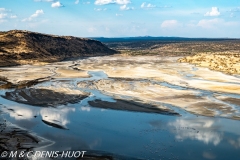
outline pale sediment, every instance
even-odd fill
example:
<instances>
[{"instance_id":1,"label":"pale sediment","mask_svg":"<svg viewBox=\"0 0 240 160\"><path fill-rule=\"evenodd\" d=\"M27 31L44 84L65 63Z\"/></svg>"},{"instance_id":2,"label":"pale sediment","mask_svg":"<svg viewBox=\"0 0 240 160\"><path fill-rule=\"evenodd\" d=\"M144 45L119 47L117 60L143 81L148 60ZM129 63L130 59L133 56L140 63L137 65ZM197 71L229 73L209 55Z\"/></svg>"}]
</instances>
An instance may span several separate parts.
<instances>
[{"instance_id":1,"label":"pale sediment","mask_svg":"<svg viewBox=\"0 0 240 160\"><path fill-rule=\"evenodd\" d=\"M64 104L75 100L76 96L83 93L79 93L75 89L81 89L85 88L98 90L105 94L123 99L125 99L120 97L128 96L139 100L143 103L149 103L154 102L171 105L185 110L194 114L209 116L231 117L235 117L239 116L238 109L234 106L237 100L231 103L227 100L217 98L215 95L233 94L240 95L240 80L237 76L228 75L215 71L185 63L178 63L177 61L180 57L139 56L136 57L126 56L108 56L104 57L98 57L69 61L55 63L38 66L23 66L19 68L14 67L1 69L2 75L6 75L5 80L1 85L5 86L8 81L18 86L22 82L34 82L37 78L49 80L54 79L50 81L49 85L39 85L34 88L41 94L41 90L50 90L49 93L56 92L55 96L62 98L66 97L66 101L59 101L53 98L51 102L40 100L51 105L58 104ZM108 78L98 79L85 80L83 79L89 77L88 71L101 71L105 73ZM21 93L26 91L17 90L7 94L12 95L9 98L13 100L13 97L17 92ZM75 79L73 83L68 80L80 77L82 80ZM19 103L26 103L26 100L19 99ZM79 80L78 86L75 85L76 80ZM31 102L34 105L43 105L38 102L35 104ZM65 78L69 82L64 82ZM70 96L75 97L71 100Z\"/></svg>"},{"instance_id":2,"label":"pale sediment","mask_svg":"<svg viewBox=\"0 0 240 160\"><path fill-rule=\"evenodd\" d=\"M86 78L90 76L88 74L87 71L81 71L75 70L68 68L58 68L56 71L56 75L52 78Z\"/></svg>"},{"instance_id":3,"label":"pale sediment","mask_svg":"<svg viewBox=\"0 0 240 160\"><path fill-rule=\"evenodd\" d=\"M216 97L223 101L229 103L236 105L240 107L240 98L226 97Z\"/></svg>"},{"instance_id":4,"label":"pale sediment","mask_svg":"<svg viewBox=\"0 0 240 160\"><path fill-rule=\"evenodd\" d=\"M127 57L123 58L114 56L116 57L103 57L105 58L98 57L98 59L92 58L85 60L79 61L77 68L84 70L103 71L110 77L122 78L141 79L148 79L167 82L176 85L184 87L200 89L205 90L212 90L215 92L220 92L233 93L240 94L240 89L239 87L240 83L240 79L230 75L226 75L219 72L215 72L205 68L199 68L195 69L194 65L192 65L176 62L180 57L160 57L156 56L148 57L150 56L131 57Z\"/></svg>"},{"instance_id":5,"label":"pale sediment","mask_svg":"<svg viewBox=\"0 0 240 160\"><path fill-rule=\"evenodd\" d=\"M217 113L214 111L220 111L224 114L234 114L235 110L230 107L230 106L220 102L216 103L215 101L210 99L206 96L198 96L200 92L192 90L180 90L166 87L158 84L154 84L153 82L149 81L141 81L126 79L128 80L108 79L110 80L87 81L83 81L78 83L79 88L84 88L97 89L109 95L119 95L132 97L136 99L141 99L144 103L154 102L158 102L175 106L179 107L185 110L194 114L202 115L207 116L215 116ZM115 107L115 104L112 106ZM102 107L104 108L104 104Z\"/></svg>"},{"instance_id":6,"label":"pale sediment","mask_svg":"<svg viewBox=\"0 0 240 160\"><path fill-rule=\"evenodd\" d=\"M19 84L25 83L26 82L35 80L42 79L49 77L52 75L53 75L53 73L50 69L42 67L42 66L37 67L31 66L24 66L20 67L16 67L6 68L2 68L2 71L0 72L1 76L2 76L9 82L16 85Z\"/></svg>"}]
</instances>

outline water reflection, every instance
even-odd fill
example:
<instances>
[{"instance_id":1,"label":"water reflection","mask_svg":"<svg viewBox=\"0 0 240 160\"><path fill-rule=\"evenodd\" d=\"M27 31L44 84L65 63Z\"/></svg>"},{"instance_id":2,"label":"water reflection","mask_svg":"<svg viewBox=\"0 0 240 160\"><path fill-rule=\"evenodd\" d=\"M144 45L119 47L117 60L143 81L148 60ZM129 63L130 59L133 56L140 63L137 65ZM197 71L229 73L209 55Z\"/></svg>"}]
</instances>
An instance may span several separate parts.
<instances>
[{"instance_id":1,"label":"water reflection","mask_svg":"<svg viewBox=\"0 0 240 160\"><path fill-rule=\"evenodd\" d=\"M239 131L236 127L238 123L237 121L222 119L191 116L192 118L169 116L165 115L120 111L90 107L86 102L95 98L93 95L79 103L74 104L70 104L56 108L42 108L11 102L11 104L6 105L5 112L9 113L7 120L13 123L27 128L45 138L55 142L54 144L39 150L86 150L94 152L96 151L108 153L114 155L122 155L135 158L144 159L187 159L191 160L194 156L200 159L220 159L224 160L228 158L225 154L231 155L232 160L239 156L240 150L240 138ZM64 126L69 130L65 130L54 127L49 127L41 121L44 120ZM225 152L222 152L223 148Z\"/></svg>"},{"instance_id":2,"label":"water reflection","mask_svg":"<svg viewBox=\"0 0 240 160\"><path fill-rule=\"evenodd\" d=\"M230 138L228 141L230 145L231 144L233 146L235 146L233 147L237 149L240 148L240 137L236 140Z\"/></svg>"},{"instance_id":3,"label":"water reflection","mask_svg":"<svg viewBox=\"0 0 240 160\"><path fill-rule=\"evenodd\" d=\"M21 106L11 106L10 108L5 110L5 112L9 113L10 117L14 118L16 120L30 120L34 118L34 116L40 115L39 114L39 113L38 109L33 108L31 109L27 107Z\"/></svg>"},{"instance_id":4,"label":"water reflection","mask_svg":"<svg viewBox=\"0 0 240 160\"><path fill-rule=\"evenodd\" d=\"M40 112L41 115L43 120L55 123L61 124L61 125L66 127L67 124L71 122L67 119L67 116L70 111L71 112L75 112L75 108L62 108L58 109L52 108L43 108L45 109L41 109Z\"/></svg>"},{"instance_id":5,"label":"water reflection","mask_svg":"<svg viewBox=\"0 0 240 160\"><path fill-rule=\"evenodd\" d=\"M172 131L176 134L175 136L177 140L181 141L187 139L196 140L204 142L206 144L212 143L213 144L216 146L217 145L221 142L223 136L222 133L217 132L216 130L216 126L214 126L214 122L213 120L209 120L205 118L206 119L177 119L176 121L168 123L168 126L176 128Z\"/></svg>"},{"instance_id":6,"label":"water reflection","mask_svg":"<svg viewBox=\"0 0 240 160\"><path fill-rule=\"evenodd\" d=\"M204 151L203 153L203 157L206 159L216 159L216 155L213 153L208 151Z\"/></svg>"},{"instance_id":7,"label":"water reflection","mask_svg":"<svg viewBox=\"0 0 240 160\"><path fill-rule=\"evenodd\" d=\"M75 112L75 108L70 107L48 108L31 107L23 106L12 106L7 109L3 110L8 113L10 117L14 118L16 120L27 120L31 121L35 118L39 116L43 119L42 120L60 125L66 127L66 125L70 123L70 121L68 118L69 111L70 112Z\"/></svg>"},{"instance_id":8,"label":"water reflection","mask_svg":"<svg viewBox=\"0 0 240 160\"><path fill-rule=\"evenodd\" d=\"M223 119L201 117L187 118L176 117L156 114L138 113L131 112L110 110L106 109L106 112L102 112L103 109L93 108L81 102L77 104L73 104L56 108L42 108L24 105L14 106L9 105L6 109L10 116L9 121L15 120L14 123L19 124L28 122L37 125L37 127L31 127L31 130L46 138L55 142L54 144L41 150L84 150L105 152L115 155L123 155L141 159L164 159L169 158L174 159L192 159L193 155L201 159L226 159L221 151L222 147L227 154L232 154L231 157L236 158L240 147L240 137L234 133L236 124L232 127L222 122L236 122L231 120L227 121ZM49 127L41 122L42 119L52 122L61 124L63 126L67 126L68 130L63 130L53 127ZM230 128L226 130L226 126Z\"/></svg>"},{"instance_id":9,"label":"water reflection","mask_svg":"<svg viewBox=\"0 0 240 160\"><path fill-rule=\"evenodd\" d=\"M88 106L83 106L79 109L81 109L81 111L85 111L90 112L91 110L92 109Z\"/></svg>"}]
</instances>

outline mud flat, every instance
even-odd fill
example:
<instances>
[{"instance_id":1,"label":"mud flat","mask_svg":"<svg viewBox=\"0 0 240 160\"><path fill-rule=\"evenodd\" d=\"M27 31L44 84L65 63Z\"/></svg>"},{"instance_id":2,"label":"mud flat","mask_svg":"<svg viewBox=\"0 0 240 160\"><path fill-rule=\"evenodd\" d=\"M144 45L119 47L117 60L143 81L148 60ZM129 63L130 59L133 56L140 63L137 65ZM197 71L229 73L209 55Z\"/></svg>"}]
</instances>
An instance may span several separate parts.
<instances>
[{"instance_id":1,"label":"mud flat","mask_svg":"<svg viewBox=\"0 0 240 160\"><path fill-rule=\"evenodd\" d=\"M117 79L111 79L109 80L85 81L79 82L78 86L81 88L88 88L97 89L107 94L112 96L119 95L126 96L133 97L136 99L141 99L142 102L148 103L157 102L162 103L162 105L158 105L153 107L148 105L148 109L154 108L159 110L160 113L162 109L167 109L166 105L169 104L183 109L194 114L208 116L217 116L214 110L222 112L222 116L230 114L234 114L236 111L229 105L225 104L222 102L217 102L211 99L206 96L200 96L201 93L195 90L189 90L183 89L183 90L171 88L158 84L153 81L144 81L124 79L121 80ZM96 106L100 107L101 105L104 109L107 106L113 106L110 108L121 109L117 107L118 103L104 103L100 101L96 103L91 102L90 105ZM126 108L130 109L130 104ZM124 104L120 104L123 108ZM142 110L139 108L137 109L140 111Z\"/></svg>"},{"instance_id":2,"label":"mud flat","mask_svg":"<svg viewBox=\"0 0 240 160\"><path fill-rule=\"evenodd\" d=\"M70 78L77 78L81 77L86 78L90 76L87 74L87 71L80 71L68 68L64 69L66 68L58 68L56 71L56 76L53 77L56 78L67 78L65 77Z\"/></svg>"},{"instance_id":3,"label":"mud flat","mask_svg":"<svg viewBox=\"0 0 240 160\"><path fill-rule=\"evenodd\" d=\"M197 68L193 65L186 64L176 62L181 57L171 57L149 56L129 57L108 57L100 58L102 57L95 58L91 58L87 60L79 61L79 65L78 68L84 70L92 70L97 71L101 70L105 72L109 77L121 78L140 79L147 79L156 80L162 82L167 82L171 84L184 87L188 87L206 90L212 90L216 92L223 92L240 94L240 88L238 84L240 83L239 78L221 73L212 71L206 68L199 67Z\"/></svg>"},{"instance_id":4,"label":"mud flat","mask_svg":"<svg viewBox=\"0 0 240 160\"><path fill-rule=\"evenodd\" d=\"M82 70L84 71L77 70L72 67L72 61L69 61L65 62L61 62L50 64L40 65L34 64L36 65L26 65L15 67L5 67L0 70L0 75L1 73L0 80L0 87L3 88L23 88L27 86L31 86L42 82L52 80L50 79L60 78L64 79L65 78L85 78L89 77L87 71Z\"/></svg>"},{"instance_id":5,"label":"mud flat","mask_svg":"<svg viewBox=\"0 0 240 160\"><path fill-rule=\"evenodd\" d=\"M28 66L13 67L7 68L2 68L0 72L2 77L6 79L9 82L15 85L20 84L22 84L30 81L42 79L46 78L52 75L53 73L52 71L47 68L41 67L41 65L38 67L30 66L26 65Z\"/></svg>"},{"instance_id":6,"label":"mud flat","mask_svg":"<svg viewBox=\"0 0 240 160\"><path fill-rule=\"evenodd\" d=\"M158 102L164 104L169 104L183 109L194 114L208 116L216 116L232 118L239 115L239 109L230 103L214 97L218 95L234 94L236 99L239 100L240 88L240 79L234 76L224 74L224 73L209 70L209 69L178 62L179 57L142 56L133 57L129 56L120 57L112 56L113 57L95 58L91 58L79 61L76 66L78 69L85 70L103 71L108 75L109 79L102 79L94 81L81 81L77 84L79 88L90 88L99 90L106 94L113 96L113 95L128 96L147 102Z\"/></svg>"},{"instance_id":7,"label":"mud flat","mask_svg":"<svg viewBox=\"0 0 240 160\"><path fill-rule=\"evenodd\" d=\"M97 99L96 100L87 102L91 105L91 106L106 109L124 110L135 112L153 113L157 113L169 115L179 115L179 114L167 108L160 108L160 107L155 105L147 104L142 103L133 101L129 101L117 99L116 102L112 102L104 101Z\"/></svg>"},{"instance_id":8,"label":"mud flat","mask_svg":"<svg viewBox=\"0 0 240 160\"><path fill-rule=\"evenodd\" d=\"M10 92L6 92L4 96L1 97L20 103L28 104L36 106L42 106L46 107L51 106L53 107L59 105L70 103L76 103L83 99L87 97L87 94L85 93L80 94L81 92L78 94L71 93L67 94L61 93L62 92L57 92L53 90L45 89L26 88L24 89L17 89L14 91Z\"/></svg>"}]
</instances>

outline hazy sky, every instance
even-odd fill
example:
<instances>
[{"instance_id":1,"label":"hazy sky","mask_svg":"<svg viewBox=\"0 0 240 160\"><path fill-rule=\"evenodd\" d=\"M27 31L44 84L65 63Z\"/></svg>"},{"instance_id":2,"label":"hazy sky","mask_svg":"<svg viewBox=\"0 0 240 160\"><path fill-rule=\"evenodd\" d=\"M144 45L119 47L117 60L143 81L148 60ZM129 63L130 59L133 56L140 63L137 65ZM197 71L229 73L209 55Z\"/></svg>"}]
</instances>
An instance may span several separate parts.
<instances>
[{"instance_id":1,"label":"hazy sky","mask_svg":"<svg viewBox=\"0 0 240 160\"><path fill-rule=\"evenodd\" d=\"M29 30L39 32L62 35L69 35L87 37L97 37L95 36L110 37L137 36L170 36L193 37L227 37L240 38L240 0L152 0L58 0L0 0L0 30L5 31L15 29Z\"/></svg>"}]
</instances>

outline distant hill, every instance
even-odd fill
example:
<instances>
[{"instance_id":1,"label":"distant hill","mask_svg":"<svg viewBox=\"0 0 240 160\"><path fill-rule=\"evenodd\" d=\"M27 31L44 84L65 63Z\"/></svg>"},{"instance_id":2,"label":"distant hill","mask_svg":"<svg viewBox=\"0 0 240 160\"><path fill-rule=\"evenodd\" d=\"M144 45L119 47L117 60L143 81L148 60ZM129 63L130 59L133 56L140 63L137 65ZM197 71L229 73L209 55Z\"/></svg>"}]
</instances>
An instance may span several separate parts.
<instances>
[{"instance_id":1,"label":"distant hill","mask_svg":"<svg viewBox=\"0 0 240 160\"><path fill-rule=\"evenodd\" d=\"M110 55L118 52L109 48L105 45L98 41L84 38L80 38L69 36L58 36L38 33L34 32L18 30L12 30L5 32L0 32L0 66L5 66L22 64L20 63L25 62L35 61L44 62L52 62L59 61L70 58L84 57L89 56Z\"/></svg>"},{"instance_id":2,"label":"distant hill","mask_svg":"<svg viewBox=\"0 0 240 160\"><path fill-rule=\"evenodd\" d=\"M195 38L173 37L154 37L147 36L143 37L130 37L114 38L110 38L98 37L92 38L100 41L105 44L109 47L119 51L125 55L137 56L138 55L150 55L171 56L187 56L196 54L201 53L210 53L208 54L217 53L224 53L228 52L232 54L240 54L240 39L220 38Z\"/></svg>"},{"instance_id":3,"label":"distant hill","mask_svg":"<svg viewBox=\"0 0 240 160\"><path fill-rule=\"evenodd\" d=\"M113 42L138 42L147 41L151 41L172 42L190 41L220 41L233 40L237 40L233 38L195 38L177 37L158 37L144 36L140 36L138 37L115 37L111 38L101 37L91 37L91 39L94 39L99 41L108 43Z\"/></svg>"}]
</instances>

